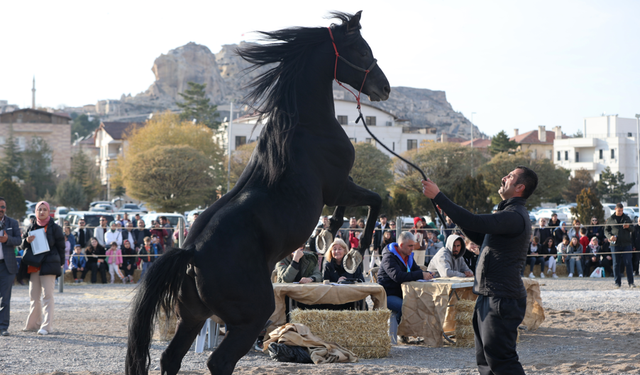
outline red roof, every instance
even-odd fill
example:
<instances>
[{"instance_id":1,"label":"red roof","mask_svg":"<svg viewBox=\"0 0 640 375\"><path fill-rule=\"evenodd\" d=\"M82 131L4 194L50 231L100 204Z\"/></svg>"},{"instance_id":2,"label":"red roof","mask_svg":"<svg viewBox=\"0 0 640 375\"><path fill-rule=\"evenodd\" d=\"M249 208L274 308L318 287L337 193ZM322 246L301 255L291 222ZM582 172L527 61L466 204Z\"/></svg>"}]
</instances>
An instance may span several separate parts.
<instances>
[{"instance_id":1,"label":"red roof","mask_svg":"<svg viewBox=\"0 0 640 375\"><path fill-rule=\"evenodd\" d=\"M552 145L555 139L555 131L546 131L546 142L541 142L538 138L538 130L533 130L535 131L530 131L510 138L511 141L514 141L520 144L550 144ZM567 136L563 135L562 138L567 138Z\"/></svg>"}]
</instances>

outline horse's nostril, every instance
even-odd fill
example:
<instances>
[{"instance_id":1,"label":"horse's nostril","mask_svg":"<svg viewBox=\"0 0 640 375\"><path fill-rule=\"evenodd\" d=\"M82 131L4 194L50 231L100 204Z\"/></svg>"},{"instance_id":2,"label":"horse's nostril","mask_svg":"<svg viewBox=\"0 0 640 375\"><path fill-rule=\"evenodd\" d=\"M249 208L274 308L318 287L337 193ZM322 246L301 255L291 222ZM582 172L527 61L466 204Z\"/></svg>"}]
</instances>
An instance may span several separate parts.
<instances>
[{"instance_id":1,"label":"horse's nostril","mask_svg":"<svg viewBox=\"0 0 640 375\"><path fill-rule=\"evenodd\" d=\"M385 86L384 85L383 90L386 94L390 94L391 90L389 86Z\"/></svg>"}]
</instances>

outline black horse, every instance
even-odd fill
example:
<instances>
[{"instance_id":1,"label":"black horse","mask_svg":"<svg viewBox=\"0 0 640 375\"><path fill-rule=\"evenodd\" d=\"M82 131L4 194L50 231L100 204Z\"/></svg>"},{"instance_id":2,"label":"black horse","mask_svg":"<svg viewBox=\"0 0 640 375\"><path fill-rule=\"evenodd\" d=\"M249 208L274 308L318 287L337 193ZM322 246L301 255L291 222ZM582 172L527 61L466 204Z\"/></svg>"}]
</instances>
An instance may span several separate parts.
<instances>
[{"instance_id":1,"label":"black horse","mask_svg":"<svg viewBox=\"0 0 640 375\"><path fill-rule=\"evenodd\" d=\"M227 335L208 360L207 365L212 374L232 374L238 360L249 351L275 307L270 277L275 264L304 243L315 228L324 205L337 206L330 227L334 235L341 225L345 206L369 206L369 214L359 250L362 254L369 247L381 202L380 196L353 183L349 176L355 157L354 148L335 116L332 87L334 77L365 93L374 101L386 100L390 93L389 83L373 57L371 49L360 34L360 14L332 13L342 23L329 28L294 28L261 33L271 43L251 46L239 51L240 56L257 67L277 63L254 81L250 99L263 101L261 111L267 121L251 159L235 187L200 215L191 229L182 249L170 249L150 267L134 299L130 318L126 368L126 374L147 374L150 362L149 348L153 331L153 322L160 308L179 317L175 335L160 358L161 374L177 375L182 360L208 317L215 314L226 323Z\"/></svg>"}]
</instances>

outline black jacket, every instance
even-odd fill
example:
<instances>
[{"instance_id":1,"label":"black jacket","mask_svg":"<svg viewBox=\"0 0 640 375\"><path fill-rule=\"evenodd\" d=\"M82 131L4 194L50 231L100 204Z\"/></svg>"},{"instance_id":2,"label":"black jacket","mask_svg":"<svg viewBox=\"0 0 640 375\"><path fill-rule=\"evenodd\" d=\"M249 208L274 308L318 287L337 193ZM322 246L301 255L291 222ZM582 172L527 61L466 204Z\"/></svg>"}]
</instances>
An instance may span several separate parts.
<instances>
[{"instance_id":1,"label":"black jacket","mask_svg":"<svg viewBox=\"0 0 640 375\"><path fill-rule=\"evenodd\" d=\"M519 299L526 297L526 290L521 278L521 270L525 262L529 240L531 235L531 225L528 213L524 205L527 199L517 197L502 201L498 206L498 210L493 214L476 215L450 201L444 194L440 193L435 197L435 201L462 230L469 239L480 246L481 250L476 269L474 284L474 293L482 295L504 298Z\"/></svg>"},{"instance_id":2,"label":"black jacket","mask_svg":"<svg viewBox=\"0 0 640 375\"><path fill-rule=\"evenodd\" d=\"M632 220L625 213L620 217L616 217L615 213L606 220L605 230L605 234L608 239L612 236L617 236L616 244L611 246L632 246L632 240L631 235L633 228ZM622 224L630 224L628 229L623 228Z\"/></svg>"},{"instance_id":3,"label":"black jacket","mask_svg":"<svg viewBox=\"0 0 640 375\"><path fill-rule=\"evenodd\" d=\"M364 282L364 277L362 271L362 262L354 274L350 273L345 270L342 264L337 264L333 258L330 262L325 261L323 267L323 280L328 280L332 282L337 282L339 278L343 276L349 279L356 279L359 281Z\"/></svg>"},{"instance_id":4,"label":"black jacket","mask_svg":"<svg viewBox=\"0 0 640 375\"><path fill-rule=\"evenodd\" d=\"M50 275L61 276L61 268L64 264L65 260L65 240L62 228L51 219L50 220L46 227L46 235L50 250L44 257L41 266L40 275ZM30 231L43 228L34 221L22 235L22 243L20 247L24 250L30 249L31 245L27 240ZM20 272L21 276L24 276L28 266L22 261Z\"/></svg>"},{"instance_id":5,"label":"black jacket","mask_svg":"<svg viewBox=\"0 0 640 375\"><path fill-rule=\"evenodd\" d=\"M93 230L85 227L86 228L79 228L74 231L73 234L75 238L76 244L80 244L81 248L84 249L88 246L90 245L90 238L93 237ZM80 240L82 239L83 241Z\"/></svg>"},{"instance_id":6,"label":"black jacket","mask_svg":"<svg viewBox=\"0 0 640 375\"><path fill-rule=\"evenodd\" d=\"M401 288L402 283L411 281L415 281L423 278L423 271L414 261L409 271L407 269L401 260L386 247L382 252L382 259L379 271L377 276L378 284L383 286L388 296L392 295L402 298L403 296Z\"/></svg>"}]
</instances>

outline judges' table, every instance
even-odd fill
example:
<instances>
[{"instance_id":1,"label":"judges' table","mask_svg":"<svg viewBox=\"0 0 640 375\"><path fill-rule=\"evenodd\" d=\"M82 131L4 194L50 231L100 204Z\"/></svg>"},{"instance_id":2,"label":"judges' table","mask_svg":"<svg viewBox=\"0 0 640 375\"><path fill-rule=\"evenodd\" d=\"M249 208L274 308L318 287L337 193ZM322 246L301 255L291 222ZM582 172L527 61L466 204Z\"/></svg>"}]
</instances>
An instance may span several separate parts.
<instances>
[{"instance_id":1,"label":"judges' table","mask_svg":"<svg viewBox=\"0 0 640 375\"><path fill-rule=\"evenodd\" d=\"M274 329L286 323L286 315L285 296L307 305L320 304L343 304L362 300L371 295L374 305L374 309L386 308L386 293L383 287L378 284L366 283L331 285L319 283L298 284L290 283L273 283L275 303L275 310L269 319L273 322L268 328L267 332L271 332Z\"/></svg>"},{"instance_id":2,"label":"judges' table","mask_svg":"<svg viewBox=\"0 0 640 375\"><path fill-rule=\"evenodd\" d=\"M455 327L455 302L459 299L475 300L477 296L472 292L473 278L441 278L434 282L410 282L402 284L403 297L402 320L398 327L398 335L405 336L416 336L423 337L425 345L435 347L443 346L443 331L452 331ZM535 280L523 279L524 284L527 291L527 309L523 324L531 331L537 329L544 319L544 313L540 296L539 285Z\"/></svg>"}]
</instances>

